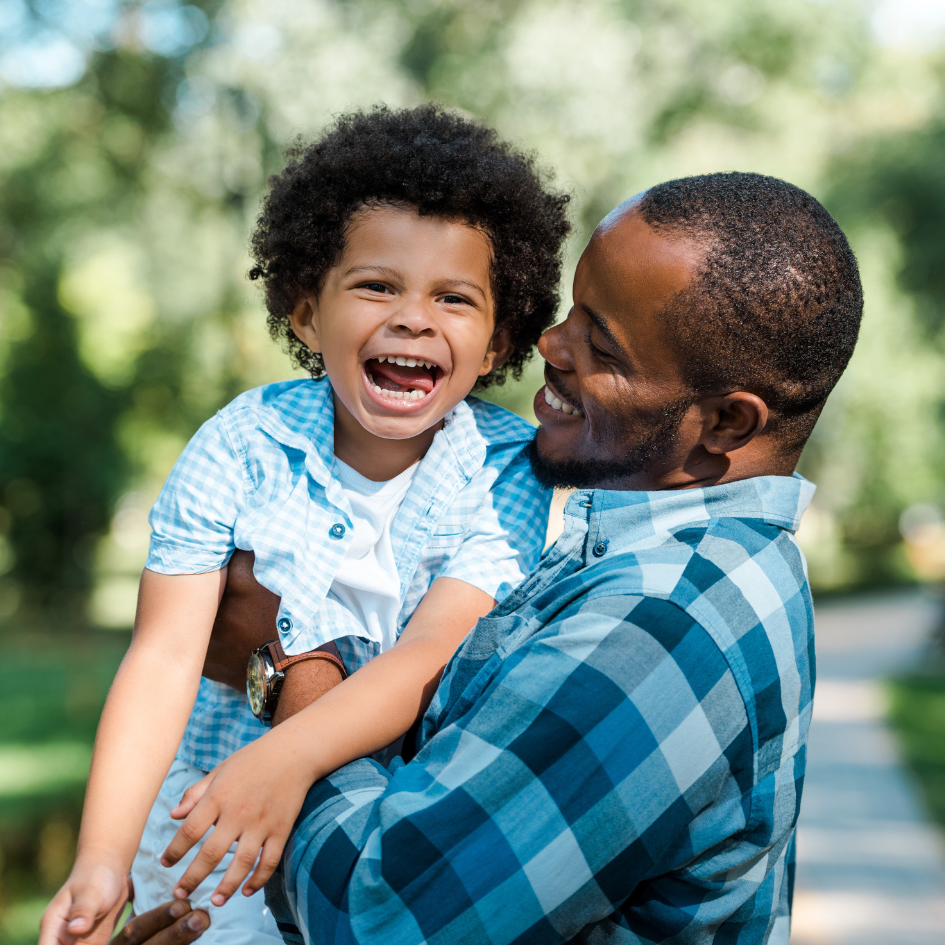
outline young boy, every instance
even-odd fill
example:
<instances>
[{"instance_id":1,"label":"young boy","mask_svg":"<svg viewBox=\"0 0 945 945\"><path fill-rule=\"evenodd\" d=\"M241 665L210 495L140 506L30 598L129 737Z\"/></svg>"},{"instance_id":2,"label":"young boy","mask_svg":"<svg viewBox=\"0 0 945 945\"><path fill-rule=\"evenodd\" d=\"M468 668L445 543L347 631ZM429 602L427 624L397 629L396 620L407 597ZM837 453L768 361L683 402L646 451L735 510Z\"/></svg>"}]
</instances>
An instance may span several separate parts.
<instances>
[{"instance_id":1,"label":"young boy","mask_svg":"<svg viewBox=\"0 0 945 945\"><path fill-rule=\"evenodd\" d=\"M427 106L346 116L315 144L292 151L289 167L274 179L252 242L257 264L250 275L265 282L270 328L314 379L276 384L243 394L203 426L182 454L152 512L152 545L141 584L134 638L110 693L99 727L75 867L44 916L40 945L102 938L95 926L121 902L132 858L136 910L143 911L175 894L213 905L211 942L282 942L261 897L228 899L258 861L243 893L258 891L273 870L308 786L344 763L382 749L400 737L424 710L443 667L469 628L531 570L541 554L549 496L534 480L523 450L533 430L504 410L466 396L475 388L518 372L555 313L567 198L547 193L531 162L481 126ZM199 677L230 557L236 547L254 551L256 579L282 598L274 637L288 656L336 659L359 671L306 709L268 733L235 690ZM283 800L277 811L255 804L277 783ZM158 863L176 828L171 814L189 814L177 840ZM194 859L180 857L213 826ZM184 806L180 795L199 780Z\"/></svg>"}]
</instances>

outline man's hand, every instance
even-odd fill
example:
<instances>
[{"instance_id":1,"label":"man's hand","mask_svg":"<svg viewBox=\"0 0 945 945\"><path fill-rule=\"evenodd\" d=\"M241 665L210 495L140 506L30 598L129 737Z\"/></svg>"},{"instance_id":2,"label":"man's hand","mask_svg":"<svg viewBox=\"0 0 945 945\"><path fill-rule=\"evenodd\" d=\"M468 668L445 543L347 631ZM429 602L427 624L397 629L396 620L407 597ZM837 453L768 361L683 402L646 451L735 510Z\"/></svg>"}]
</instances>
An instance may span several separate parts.
<instances>
[{"instance_id":1,"label":"man's hand","mask_svg":"<svg viewBox=\"0 0 945 945\"><path fill-rule=\"evenodd\" d=\"M236 550L231 558L228 566L225 587L209 641L202 675L245 692L247 663L253 651L277 637L276 622L281 599L258 583L253 573L255 557L251 551Z\"/></svg>"},{"instance_id":2,"label":"man's hand","mask_svg":"<svg viewBox=\"0 0 945 945\"><path fill-rule=\"evenodd\" d=\"M263 887L278 865L284 846L314 778L299 762L291 741L279 737L279 732L271 732L238 751L185 793L180 805L170 813L174 819L186 819L162 856L161 863L166 867L174 865L213 828L179 882L174 894L180 898L190 895L222 860L235 841L237 846L233 859L211 897L214 906L222 906L237 890L252 869L252 875L243 888L244 895L251 895Z\"/></svg>"},{"instance_id":3,"label":"man's hand","mask_svg":"<svg viewBox=\"0 0 945 945\"><path fill-rule=\"evenodd\" d=\"M203 910L192 911L190 903L184 899L164 904L130 920L112 940L111 945L185 945L196 940L210 925L209 915Z\"/></svg>"}]
</instances>

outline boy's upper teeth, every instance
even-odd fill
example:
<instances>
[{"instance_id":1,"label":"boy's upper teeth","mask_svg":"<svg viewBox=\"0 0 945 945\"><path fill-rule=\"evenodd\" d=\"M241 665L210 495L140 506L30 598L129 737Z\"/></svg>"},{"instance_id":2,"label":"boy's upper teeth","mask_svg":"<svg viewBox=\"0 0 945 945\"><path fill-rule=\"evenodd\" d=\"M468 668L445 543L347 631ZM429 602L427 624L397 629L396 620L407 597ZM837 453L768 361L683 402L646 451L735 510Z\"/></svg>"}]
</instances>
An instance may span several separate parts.
<instances>
[{"instance_id":1,"label":"boy's upper teeth","mask_svg":"<svg viewBox=\"0 0 945 945\"><path fill-rule=\"evenodd\" d=\"M434 363L417 358L402 356L382 356L377 358L378 362L383 362L387 361L402 366L414 367L418 365L428 369L434 368Z\"/></svg>"}]
</instances>

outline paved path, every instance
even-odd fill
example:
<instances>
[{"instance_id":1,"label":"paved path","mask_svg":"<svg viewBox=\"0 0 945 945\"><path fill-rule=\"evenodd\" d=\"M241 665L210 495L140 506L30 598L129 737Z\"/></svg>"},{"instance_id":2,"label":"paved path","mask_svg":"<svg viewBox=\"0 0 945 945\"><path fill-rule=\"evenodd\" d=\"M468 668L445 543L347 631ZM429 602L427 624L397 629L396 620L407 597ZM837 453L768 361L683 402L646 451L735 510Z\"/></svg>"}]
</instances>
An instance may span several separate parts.
<instances>
[{"instance_id":1,"label":"paved path","mask_svg":"<svg viewBox=\"0 0 945 945\"><path fill-rule=\"evenodd\" d=\"M817 611L818 678L798 839L798 874L791 945L945 945L945 846L939 833L927 822L910 776L900 766L892 737L882 721L885 709L882 678L921 659L933 620L942 604L916 592L823 605Z\"/></svg>"}]
</instances>

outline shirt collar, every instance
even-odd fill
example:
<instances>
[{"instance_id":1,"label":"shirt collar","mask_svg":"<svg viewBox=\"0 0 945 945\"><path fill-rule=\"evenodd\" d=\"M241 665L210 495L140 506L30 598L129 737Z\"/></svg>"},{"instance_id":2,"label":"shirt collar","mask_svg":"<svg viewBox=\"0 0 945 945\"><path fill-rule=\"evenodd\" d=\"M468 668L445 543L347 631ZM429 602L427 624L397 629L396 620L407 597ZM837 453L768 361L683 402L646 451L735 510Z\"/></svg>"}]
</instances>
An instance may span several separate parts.
<instances>
[{"instance_id":1,"label":"shirt collar","mask_svg":"<svg viewBox=\"0 0 945 945\"><path fill-rule=\"evenodd\" d=\"M653 491L579 490L570 497L565 508L565 532L575 528L588 531L596 548L595 556L600 557L688 525L704 523L710 519L727 518L754 519L794 532L816 489L814 484L795 473L792 477L774 476L757 477L699 489Z\"/></svg>"},{"instance_id":2,"label":"shirt collar","mask_svg":"<svg viewBox=\"0 0 945 945\"><path fill-rule=\"evenodd\" d=\"M272 406L262 414L260 426L280 444L303 451L306 455L306 466L312 477L326 486L334 477L332 473L334 462L334 407L331 384L326 377L300 386L293 393L301 402L296 405L281 405L279 409ZM437 439L442 439L466 478L470 478L483 466L488 444L479 429L472 409L466 401L461 401L447 416L442 430L437 433Z\"/></svg>"}]
</instances>

